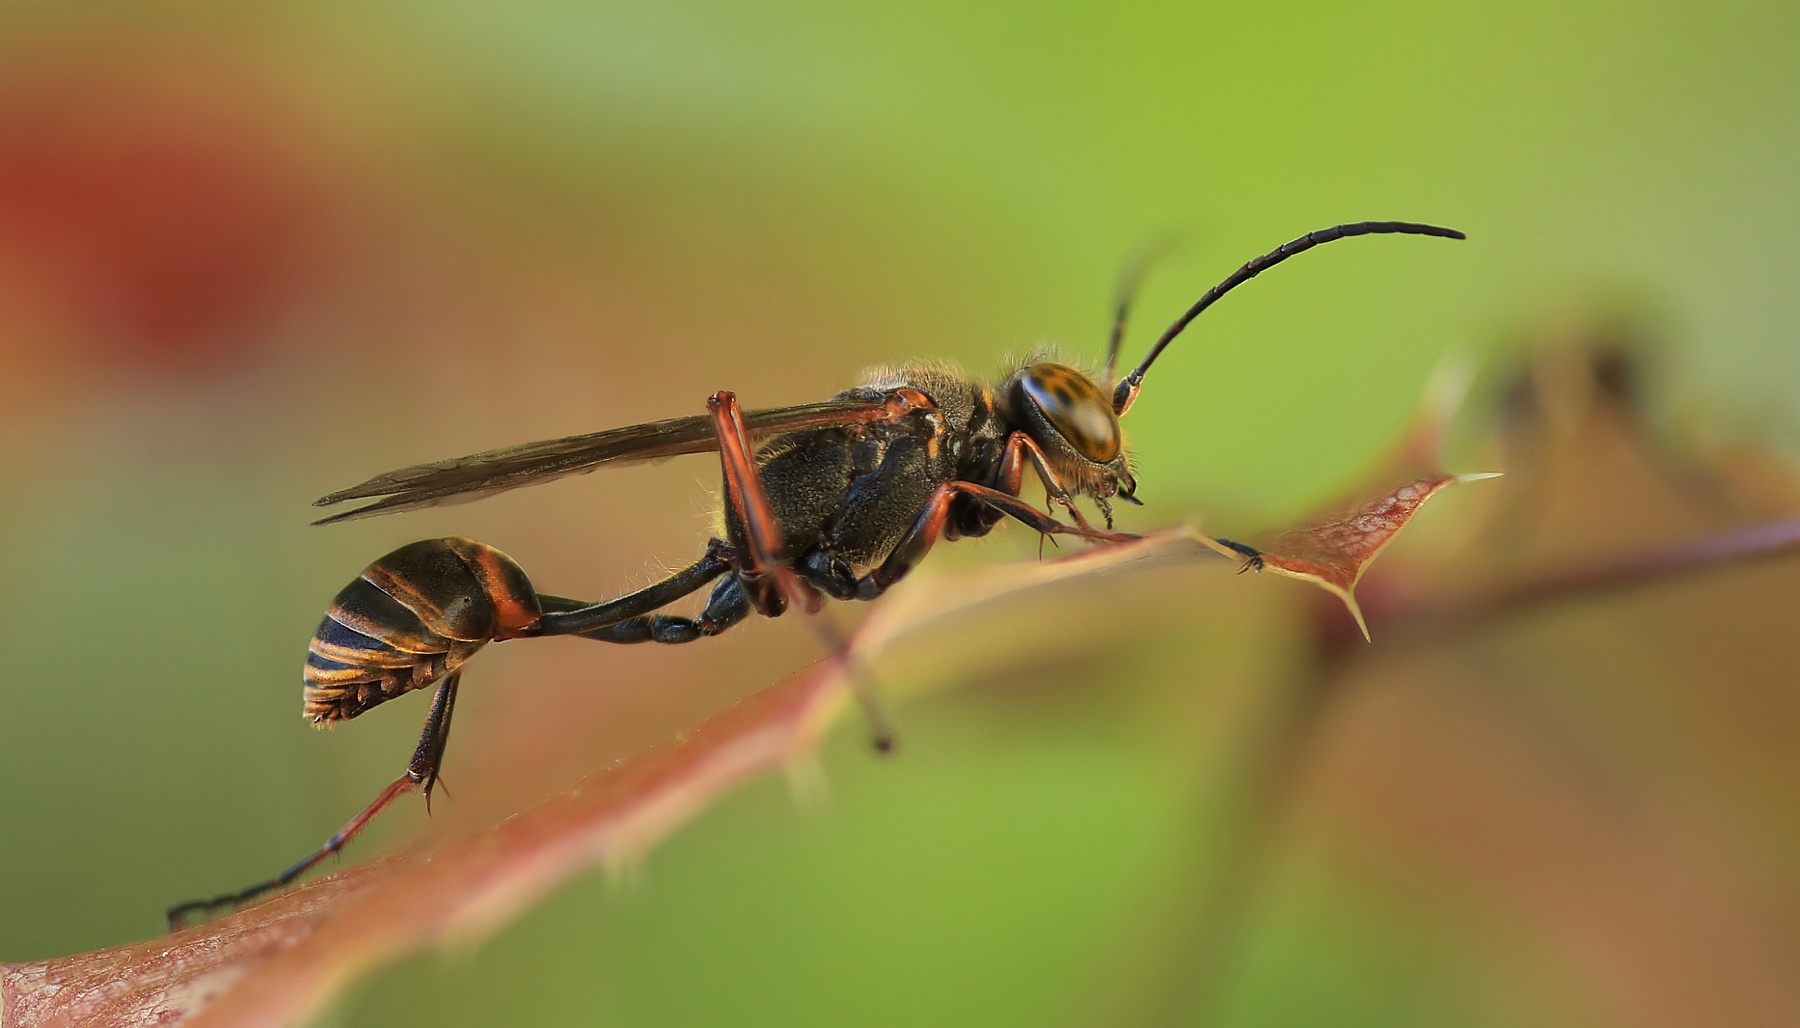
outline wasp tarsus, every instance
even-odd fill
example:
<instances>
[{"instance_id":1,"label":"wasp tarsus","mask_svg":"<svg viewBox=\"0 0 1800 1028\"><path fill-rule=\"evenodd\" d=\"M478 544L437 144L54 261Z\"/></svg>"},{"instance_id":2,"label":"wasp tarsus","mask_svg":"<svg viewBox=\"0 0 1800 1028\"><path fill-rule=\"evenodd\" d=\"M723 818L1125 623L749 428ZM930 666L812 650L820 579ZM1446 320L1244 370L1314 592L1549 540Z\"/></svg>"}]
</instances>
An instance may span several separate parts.
<instances>
[{"instance_id":1,"label":"wasp tarsus","mask_svg":"<svg viewBox=\"0 0 1800 1028\"><path fill-rule=\"evenodd\" d=\"M1225 538L1218 537L1214 541L1242 555L1245 559L1239 570L1240 574L1246 571L1252 571L1261 572L1265 566L1265 561L1261 551L1251 546Z\"/></svg>"}]
</instances>

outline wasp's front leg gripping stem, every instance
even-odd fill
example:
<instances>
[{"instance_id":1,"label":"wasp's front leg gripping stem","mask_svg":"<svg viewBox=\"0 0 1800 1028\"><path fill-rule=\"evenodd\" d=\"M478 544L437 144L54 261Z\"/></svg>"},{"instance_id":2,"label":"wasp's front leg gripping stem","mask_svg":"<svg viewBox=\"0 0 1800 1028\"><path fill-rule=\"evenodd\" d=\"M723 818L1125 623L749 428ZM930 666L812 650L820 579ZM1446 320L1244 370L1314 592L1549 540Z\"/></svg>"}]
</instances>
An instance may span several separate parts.
<instances>
[{"instance_id":1,"label":"wasp's front leg gripping stem","mask_svg":"<svg viewBox=\"0 0 1800 1028\"><path fill-rule=\"evenodd\" d=\"M952 481L939 486L932 495L925 509L905 536L879 567L858 582L857 599L873 599L906 575L922 560L941 535L949 514L952 500L959 494L977 498L1046 536L1064 534L1107 542L1123 542L1138 538L1133 535L1100 531L1086 526L1071 526L1056 520L1015 496L970 482Z\"/></svg>"},{"instance_id":2,"label":"wasp's front leg gripping stem","mask_svg":"<svg viewBox=\"0 0 1800 1028\"><path fill-rule=\"evenodd\" d=\"M1009 437L1001 460L998 477L998 490L1017 497L1022 491L1025 462L1029 460L1039 476L1051 501L1067 509L1079 527L1086 529L1090 527L1073 498L1049 464L1039 445L1024 432L1014 432Z\"/></svg>"}]
</instances>

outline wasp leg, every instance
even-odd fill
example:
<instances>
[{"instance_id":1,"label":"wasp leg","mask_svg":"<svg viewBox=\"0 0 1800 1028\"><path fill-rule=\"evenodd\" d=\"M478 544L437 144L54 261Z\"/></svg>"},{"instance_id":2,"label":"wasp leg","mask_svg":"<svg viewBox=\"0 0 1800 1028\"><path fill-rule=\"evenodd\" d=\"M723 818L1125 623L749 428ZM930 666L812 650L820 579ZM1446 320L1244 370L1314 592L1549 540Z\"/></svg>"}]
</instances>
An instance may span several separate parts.
<instances>
[{"instance_id":1,"label":"wasp leg","mask_svg":"<svg viewBox=\"0 0 1800 1028\"><path fill-rule=\"evenodd\" d=\"M694 592L730 570L729 548L722 540L714 539L709 542L705 555L699 560L662 581L608 601L593 603L545 594L537 595L543 615L524 635L531 636L582 635L648 614Z\"/></svg>"},{"instance_id":2,"label":"wasp leg","mask_svg":"<svg viewBox=\"0 0 1800 1028\"><path fill-rule=\"evenodd\" d=\"M997 488L1003 493L1018 496L1022 487L1025 462L1028 458L1039 476L1052 500L1067 509L1080 528L1087 529L1091 527L1076 505L1074 499L1051 468L1040 446L1024 432L1014 432L1008 438L999 468ZM988 508L991 514L984 517L990 524L999 520L1004 514L993 508Z\"/></svg>"},{"instance_id":3,"label":"wasp leg","mask_svg":"<svg viewBox=\"0 0 1800 1028\"><path fill-rule=\"evenodd\" d=\"M169 908L166 913L169 930L178 931L193 913L208 914L219 909L237 907L267 892L284 887L331 855L339 851L399 795L411 788L419 788L429 805L430 795L437 782L446 745L461 672L452 673L439 685L418 744L405 772L385 789L362 811L347 823L319 849L274 878L239 891L205 900L188 901Z\"/></svg>"},{"instance_id":4,"label":"wasp leg","mask_svg":"<svg viewBox=\"0 0 1800 1028\"><path fill-rule=\"evenodd\" d=\"M813 613L822 607L822 597L779 561L783 544L781 529L754 461L743 418L734 393L721 390L707 401L719 439L728 504L744 530L750 553L737 562L737 576L755 608L766 616L779 616L792 601Z\"/></svg>"},{"instance_id":5,"label":"wasp leg","mask_svg":"<svg viewBox=\"0 0 1800 1028\"><path fill-rule=\"evenodd\" d=\"M849 640L824 617L812 619L814 629L830 651L831 659L839 664L855 698L862 708L871 731L871 742L877 753L889 753L896 747L897 735L880 702L877 684L856 658ZM809 550L799 562L798 574L804 575L808 585L835 599L856 600L859 580L849 562L822 543Z\"/></svg>"},{"instance_id":6,"label":"wasp leg","mask_svg":"<svg viewBox=\"0 0 1800 1028\"><path fill-rule=\"evenodd\" d=\"M880 567L866 575L858 584L857 599L873 599L911 571L937 541L949 516L952 502L958 494L966 495L988 504L1045 535L1068 534L1106 542L1125 542L1137 537L1129 534L1105 532L1088 527L1066 525L1041 512L1017 497L978 484L952 480L937 487L924 510L903 539L891 552Z\"/></svg>"},{"instance_id":7,"label":"wasp leg","mask_svg":"<svg viewBox=\"0 0 1800 1028\"><path fill-rule=\"evenodd\" d=\"M454 706L461 675L460 669L446 678L434 695L427 721L406 772L395 782L396 786L410 779L418 783L429 815L431 795L438 781L450 731ZM350 840L347 836L337 841L340 847ZM373 812L366 812L368 817L373 817Z\"/></svg>"},{"instance_id":8,"label":"wasp leg","mask_svg":"<svg viewBox=\"0 0 1800 1028\"><path fill-rule=\"evenodd\" d=\"M1215 541L1244 556L1245 560L1238 573L1253 570L1260 573L1265 568L1265 560L1261 551L1251 546L1228 539L1219 537Z\"/></svg>"},{"instance_id":9,"label":"wasp leg","mask_svg":"<svg viewBox=\"0 0 1800 1028\"><path fill-rule=\"evenodd\" d=\"M749 568L740 562L731 584L741 584L741 594L760 612L771 617L780 615L789 605L799 606L809 615L819 615L825 603L821 591L783 562L784 539L758 469L754 463L735 394L723 390L708 400L717 431L729 502L744 531L751 552ZM869 721L874 749L885 754L895 746L895 733L877 701L873 684L852 659L849 642L825 617L810 617L809 624L843 670ZM889 404L906 413L935 410L928 397L913 390L899 390ZM724 583L714 593L702 622L727 590Z\"/></svg>"},{"instance_id":10,"label":"wasp leg","mask_svg":"<svg viewBox=\"0 0 1800 1028\"><path fill-rule=\"evenodd\" d=\"M734 576L718 583L714 588L699 618L660 614L641 614L580 631L562 633L599 641L628 644L646 642L677 644L718 635L746 618L754 608L742 584Z\"/></svg>"}]
</instances>

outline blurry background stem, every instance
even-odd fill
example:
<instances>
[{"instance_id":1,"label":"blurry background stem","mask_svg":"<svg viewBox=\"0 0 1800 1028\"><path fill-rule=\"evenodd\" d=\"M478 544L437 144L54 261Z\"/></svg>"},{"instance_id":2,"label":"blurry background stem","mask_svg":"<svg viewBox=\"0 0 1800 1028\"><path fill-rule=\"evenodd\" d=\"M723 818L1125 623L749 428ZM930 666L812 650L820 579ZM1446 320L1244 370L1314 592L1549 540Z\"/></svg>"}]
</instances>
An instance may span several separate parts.
<instances>
[{"instance_id":1,"label":"blurry background stem","mask_svg":"<svg viewBox=\"0 0 1800 1028\"><path fill-rule=\"evenodd\" d=\"M1194 840L1208 839L1213 850L1209 860L1197 852L1190 867L1200 872L1189 886L1172 889L1177 902L1166 912L1178 922L1169 951L1160 957L1167 972L1158 989L1148 992L1139 1024L1149 1028L1178 1024L1211 1025L1219 1023L1227 996L1224 987L1264 893L1295 795L1316 739L1328 730L1334 698L1327 664L1316 661L1277 690L1246 748L1247 758L1229 776L1215 801L1218 811L1204 819L1209 831L1194 833Z\"/></svg>"}]
</instances>

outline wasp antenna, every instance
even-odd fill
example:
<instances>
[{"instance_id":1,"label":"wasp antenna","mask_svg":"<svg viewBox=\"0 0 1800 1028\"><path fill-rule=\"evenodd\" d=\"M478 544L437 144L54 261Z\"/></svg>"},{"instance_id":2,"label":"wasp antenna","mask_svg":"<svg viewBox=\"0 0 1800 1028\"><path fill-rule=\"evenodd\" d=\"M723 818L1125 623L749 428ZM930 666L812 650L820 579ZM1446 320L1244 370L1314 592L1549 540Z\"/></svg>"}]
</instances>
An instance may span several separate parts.
<instances>
[{"instance_id":1,"label":"wasp antenna","mask_svg":"<svg viewBox=\"0 0 1800 1028\"><path fill-rule=\"evenodd\" d=\"M1117 284L1114 301L1114 316L1101 378L1102 390L1110 390L1113 386L1117 363L1130 312L1142 283L1150 268L1166 256L1174 247L1179 237L1175 231L1166 231L1141 243L1125 264Z\"/></svg>"},{"instance_id":2,"label":"wasp antenna","mask_svg":"<svg viewBox=\"0 0 1800 1028\"><path fill-rule=\"evenodd\" d=\"M1465 240L1465 234L1457 230L1424 224L1401 222L1363 222L1340 225L1312 232L1250 261L1208 291L1164 332L1141 363L1123 380L1118 383L1113 396L1113 406L1118 414L1124 414L1134 401L1145 373L1167 346L1202 312L1231 290L1280 262L1316 246L1342 238L1374 234L1413 234ZM1109 355L1108 372L1112 368L1113 356Z\"/></svg>"}]
</instances>

